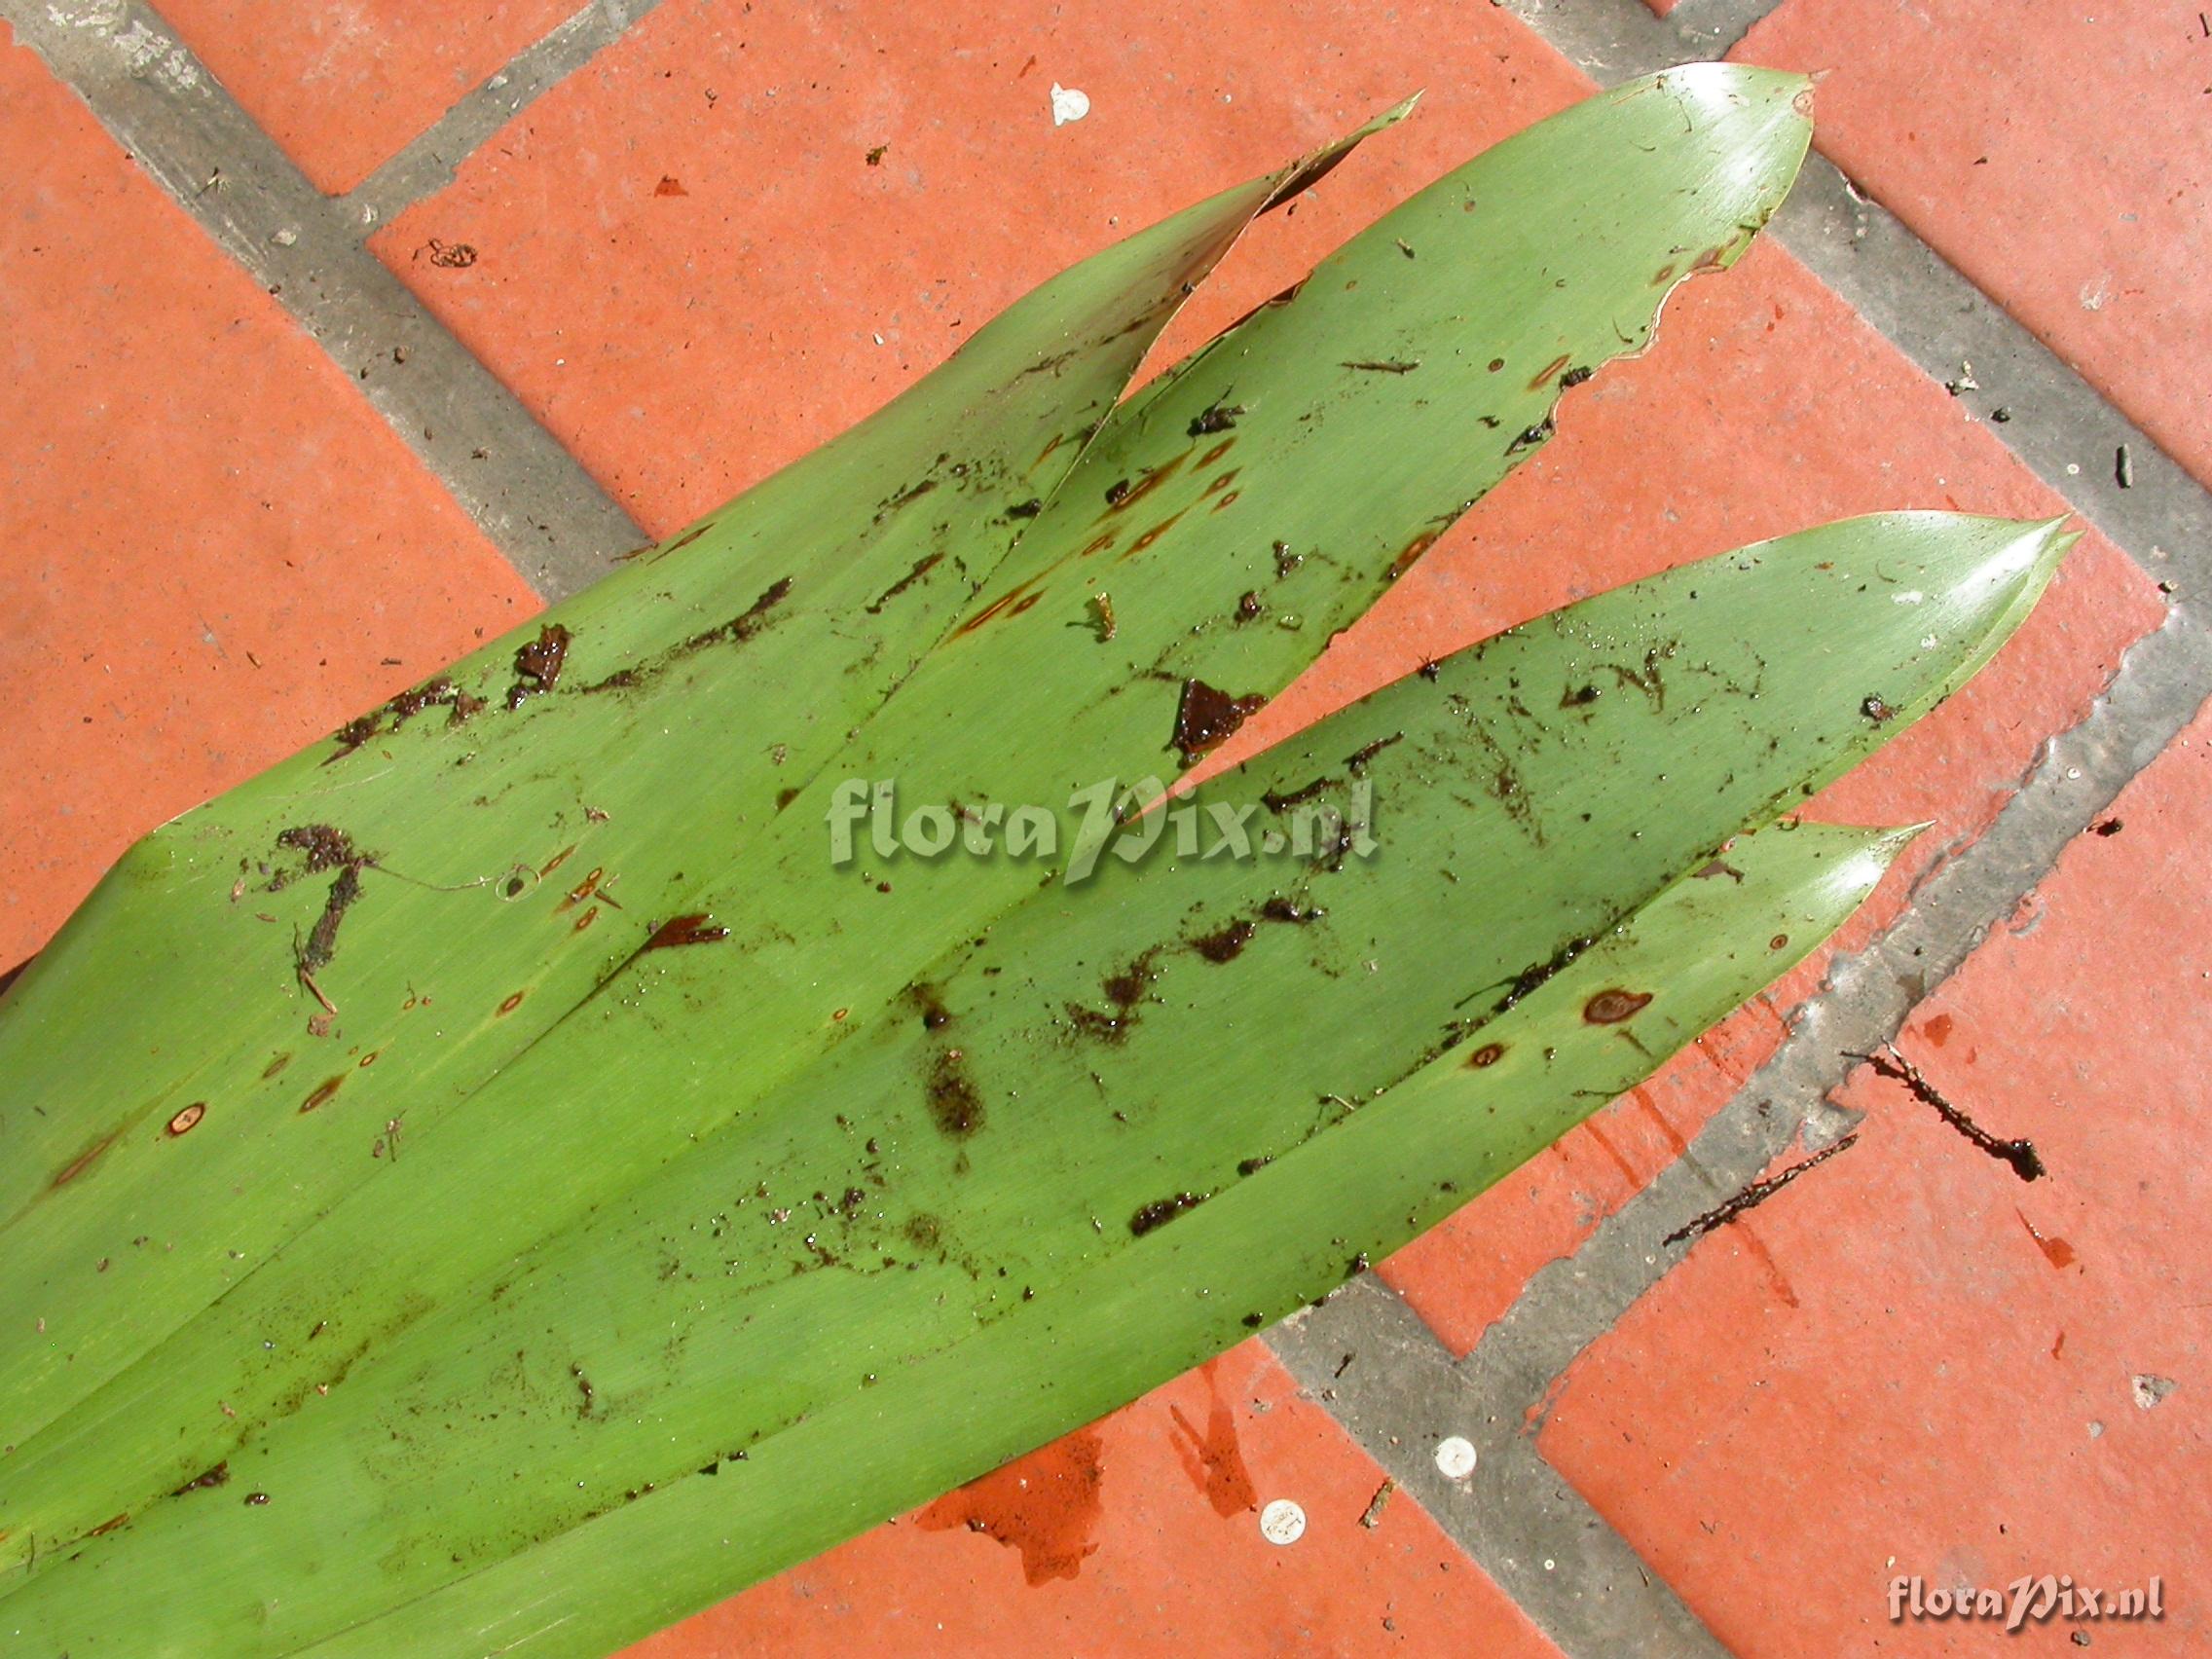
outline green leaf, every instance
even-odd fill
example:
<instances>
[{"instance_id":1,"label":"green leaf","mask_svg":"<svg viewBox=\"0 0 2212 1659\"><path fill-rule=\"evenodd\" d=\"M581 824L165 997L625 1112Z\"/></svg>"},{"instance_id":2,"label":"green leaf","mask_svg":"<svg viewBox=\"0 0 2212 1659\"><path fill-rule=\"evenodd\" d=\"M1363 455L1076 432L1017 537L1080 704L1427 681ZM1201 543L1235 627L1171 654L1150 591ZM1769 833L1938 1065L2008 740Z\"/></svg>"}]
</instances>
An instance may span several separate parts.
<instances>
[{"instance_id":1,"label":"green leaf","mask_svg":"<svg viewBox=\"0 0 2212 1659\"><path fill-rule=\"evenodd\" d=\"M604 981L710 871L735 866L793 787L823 766L930 646L1030 523L1026 505L1059 488L1161 328L1254 216L1313 183L1402 105L1337 145L1185 211L1057 276L993 321L948 362L875 416L594 587L132 848L0 1006L0 1074L44 1111L9 1119L0 1198L10 1267L0 1309L51 1322L55 1340L0 1352L11 1441L33 1428L375 1171L352 1128L316 1135L271 1118L371 1096L417 1130L518 1055ZM139 1183L191 1196L172 1212L165 1252L114 1279L79 1287L78 1268L124 1247ZM286 1174L276 1191L256 1180L274 1157ZM163 1131L195 1110L189 1140ZM318 995L335 1011L317 1036Z\"/></svg>"},{"instance_id":2,"label":"green leaf","mask_svg":"<svg viewBox=\"0 0 2212 1659\"><path fill-rule=\"evenodd\" d=\"M956 1373L995 1457L1077 1422L1188 1362L1194 1328L1220 1342L1323 1289L1354 1254L1392 1248L1623 1083L1558 1102L1556 1060L1589 1047L1600 1077L1633 1081L1832 925L1884 864L1891 841L1775 830L1731 850L1726 842L1833 777L1948 694L2023 616L2070 539L2049 527L1910 513L1837 525L1669 572L1512 631L1337 715L1226 780L1233 803L1374 790L1381 854L1273 863L1103 864L1092 882L1039 889L817 1063L650 1178L512 1260L415 1263L399 1302L348 1293L382 1227L401 1240L434 1231L437 1203L500 1181L487 1149L443 1145L417 1189L348 1206L13 1463L11 1510L67 1532L69 1511L129 1470L168 1493L216 1465L272 1496L251 1510L190 1489L83 1548L111 1590L95 1610L54 1570L7 1602L9 1618L58 1603L73 1644L185 1616L167 1592L213 1553L240 1584L313 1582L315 1594L277 1612L205 1591L189 1604L204 1641L286 1651L474 1577L633 1509L756 1489L853 1527L979 1467L972 1441L937 1439L939 1364L950 1352L994 1356ZM1319 1147L1358 1202L1266 1251L1235 1237L1193 1259L1154 1239L1202 1240L1279 1166L1311 1169ZM1365 1128L1402 1087L1463 1073L1498 1114L1463 1119L1454 1161ZM854 1417L878 1426L850 1456L916 1459L912 1486L800 1461L823 1496L764 1473L774 1444ZM1710 918L1741 888L1756 946L1701 956L1637 919L1673 887L1677 916ZM1822 876L1812 933L1785 923L1746 858L1800 839ZM1119 1353L1093 1395L1066 1375L1076 1325ZM218 1391L241 1416L221 1423L174 1395L177 1376ZM580 1037L530 1056L568 1078L593 1060ZM1621 941L1662 938L1672 953L1627 972ZM670 953L658 995L705 954ZM948 1086L979 1121L944 1122ZM794 1519L793 1549L826 1541Z\"/></svg>"},{"instance_id":3,"label":"green leaf","mask_svg":"<svg viewBox=\"0 0 2212 1659\"><path fill-rule=\"evenodd\" d=\"M1098 315L1164 320L1161 276L1199 270L1250 213L1325 164L1287 168L1058 280L873 423L725 509L712 534L580 597L442 677L488 706L457 728L438 704L353 746L321 746L162 830L130 853L0 1008L0 1067L48 1116L13 1118L0 1194L11 1259L0 1317L48 1322L45 1341L0 1355L7 1442L19 1445L369 1183L381 1209L445 1160L371 1161L368 1146L396 1118L404 1145L427 1147L448 1122L535 1200L479 1215L464 1240L470 1261L495 1260L645 1173L844 1031L834 1009L879 1007L937 952L1028 891L1026 868L978 865L941 881L911 866L891 893L825 866L818 826L837 778L899 772L952 798L1054 802L1098 778L1167 766L1186 677L1248 697L1274 692L1363 608L1394 566L1523 457L1571 370L1640 347L1674 282L1732 260L1788 189L1808 139L1798 77L1708 64L1608 92L1505 142L1407 203L1325 263L1293 302L1272 306L1118 411L1034 519L1006 520L1007 471L1073 449L1136 347L1095 369L1075 404L1031 406L1066 333L1099 340ZM890 591L940 543L980 583L1022 523L1016 563L910 675L880 631L921 596ZM640 1004L672 953L645 949L659 926L691 915L733 930L743 969L692 1010ZM584 1032L600 1075L569 1078L524 1130L483 1092L555 1028ZM367 866L314 985L339 1011L325 1038L298 970L345 877L284 837L316 825L340 830ZM520 668L547 625L570 629L560 679L549 696ZM1403 375L1344 366L1419 338L1421 367ZM443 1227L385 1248L397 1282L406 1247L458 1263ZM142 1192L164 1196L165 1250L143 1250ZM1115 639L1098 640L1091 593L1119 587ZM986 374L960 366L1008 329ZM843 734L895 687L900 693L841 750ZM1263 621L1239 626L1245 593L1262 595ZM944 444L967 422L987 454ZM1026 339L1040 372L1006 375ZM162 1127L199 1106L204 1113L183 1137ZM86 1284L83 1265L105 1258L117 1272ZM1192 430L1242 404L1228 431ZM945 486L891 505L930 475ZM1072 560L1085 580L1042 580Z\"/></svg>"}]
</instances>

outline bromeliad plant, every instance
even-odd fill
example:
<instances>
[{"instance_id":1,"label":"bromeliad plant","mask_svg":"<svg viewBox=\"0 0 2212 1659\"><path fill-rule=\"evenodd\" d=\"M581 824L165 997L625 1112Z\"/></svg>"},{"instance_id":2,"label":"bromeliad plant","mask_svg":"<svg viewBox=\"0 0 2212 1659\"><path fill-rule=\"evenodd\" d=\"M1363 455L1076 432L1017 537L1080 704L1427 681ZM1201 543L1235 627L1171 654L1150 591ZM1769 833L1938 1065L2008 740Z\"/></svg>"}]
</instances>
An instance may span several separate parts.
<instances>
[{"instance_id":1,"label":"bromeliad plant","mask_svg":"<svg viewBox=\"0 0 2212 1659\"><path fill-rule=\"evenodd\" d=\"M824 825L844 779L896 777L908 801L1044 803L1210 750L1549 431L1559 392L1643 343L1675 283L1736 259L1784 196L1809 137L1799 79L1707 65L1630 84L1503 143L1398 208L1285 292L1133 396L1124 387L1180 301L1255 216L1310 185L1362 136L1192 208L1048 282L883 412L579 597L133 847L2 1003L0 1628L20 1653L594 1653L658 1626L1104 1412L1312 1299L1530 1156L1816 946L1873 886L1909 833L1789 824L1789 809L1933 707L1984 662L2032 606L2070 539L2054 527L1916 512L1834 524L1652 578L1499 635L1340 713L1208 787L1263 823L1369 785L1385 807L1371 859L1330 842L1296 861L1107 860L1081 885L1012 859L829 858Z\"/></svg>"}]
</instances>

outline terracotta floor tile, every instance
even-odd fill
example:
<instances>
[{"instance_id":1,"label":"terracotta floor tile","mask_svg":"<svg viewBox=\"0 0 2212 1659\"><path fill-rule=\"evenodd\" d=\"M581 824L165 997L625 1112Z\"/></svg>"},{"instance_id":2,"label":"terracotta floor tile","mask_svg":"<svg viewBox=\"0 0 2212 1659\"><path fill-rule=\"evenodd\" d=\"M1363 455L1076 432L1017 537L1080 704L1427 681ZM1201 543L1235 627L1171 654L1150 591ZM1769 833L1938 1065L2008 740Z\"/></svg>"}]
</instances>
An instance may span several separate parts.
<instances>
[{"instance_id":1,"label":"terracotta floor tile","mask_svg":"<svg viewBox=\"0 0 2212 1659\"><path fill-rule=\"evenodd\" d=\"M0 27L0 671L14 707L0 730L0 968L34 952L130 840L259 769L535 608L535 599L322 352L113 145L84 107Z\"/></svg>"},{"instance_id":2,"label":"terracotta floor tile","mask_svg":"<svg viewBox=\"0 0 2212 1659\"><path fill-rule=\"evenodd\" d=\"M1868 1114L1859 1145L1696 1249L1571 1371L1543 1433L1543 1450L1734 1648L1745 1652L2071 1653L2070 1631L2086 1630L2096 1654L2193 1654L2212 1641L2212 1619L2194 1588L2212 1576L2204 1493L2212 1482L2212 1290L2202 1248L2212 1168L2202 1150L2203 1056L2212 1043L2212 944L2198 921L2212 895L2200 830L2212 802L2212 716L2204 717L2120 798L2112 833L2082 836L2027 904L1915 1014L1900 1043L1937 1088L1994 1135L2030 1137L2049 1174L2027 1185L1895 1086L1861 1074L1844 1098ZM2170 1612L2162 1625L2134 1628L2061 1619L2020 1641L1958 1622L1892 1628L1884 1596L1892 1573L1991 1586L2044 1571L2114 1588L2162 1575Z\"/></svg>"},{"instance_id":3,"label":"terracotta floor tile","mask_svg":"<svg viewBox=\"0 0 2212 1659\"><path fill-rule=\"evenodd\" d=\"M1387 30L1315 0L1266 8L1227 3L989 0L954 9L827 3L794 10L670 0L621 42L535 104L464 167L457 184L384 229L377 251L650 529L670 531L843 429L940 361L962 338L1031 286L1121 236L1341 133L1420 86L1429 88L1419 117L1366 147L1288 216L1272 214L1226 285L1205 290L1177 338L1193 346L1421 182L1582 93L1580 77L1503 11L1426 0L1392 7ZM468 270L437 269L418 255L430 239L470 243L481 256ZM1048 93L1055 82L1087 92L1090 113L1055 129Z\"/></svg>"},{"instance_id":4,"label":"terracotta floor tile","mask_svg":"<svg viewBox=\"0 0 2212 1659\"><path fill-rule=\"evenodd\" d=\"M2212 289L2201 279L2212 253L2212 152L2202 138L2212 100L2212 36L2195 5L2021 6L2002 0L1899 5L1894 0L1789 0L1750 33L1736 55L1763 63L1825 73L1818 94L1819 144L1855 179L2072 363L2199 477L2212 482L2212 387L2201 371L2203 342L2212 331ZM2107 453L2081 458L2083 465L2112 466Z\"/></svg>"},{"instance_id":5,"label":"terracotta floor tile","mask_svg":"<svg viewBox=\"0 0 2212 1659\"><path fill-rule=\"evenodd\" d=\"M334 195L350 190L439 119L457 100L577 10L581 0L450 0L431 6L417 0L343 0L337 4L272 4L267 0L162 0L161 14L211 72L321 190Z\"/></svg>"},{"instance_id":6,"label":"terracotta floor tile","mask_svg":"<svg viewBox=\"0 0 2212 1659\"><path fill-rule=\"evenodd\" d=\"M1393 1493L1371 1530L1360 1523L1383 1477L1321 1409L1301 1399L1292 1382L1258 1343L1248 1343L1079 1433L635 1646L630 1659L731 1659L748 1654L1008 1657L1185 1653L1276 1659L1360 1654L1556 1656L1557 1650L1405 1493ZM1304 1508L1308 1528L1294 1544L1274 1546L1258 1530L1259 1507L1285 1496Z\"/></svg>"}]
</instances>

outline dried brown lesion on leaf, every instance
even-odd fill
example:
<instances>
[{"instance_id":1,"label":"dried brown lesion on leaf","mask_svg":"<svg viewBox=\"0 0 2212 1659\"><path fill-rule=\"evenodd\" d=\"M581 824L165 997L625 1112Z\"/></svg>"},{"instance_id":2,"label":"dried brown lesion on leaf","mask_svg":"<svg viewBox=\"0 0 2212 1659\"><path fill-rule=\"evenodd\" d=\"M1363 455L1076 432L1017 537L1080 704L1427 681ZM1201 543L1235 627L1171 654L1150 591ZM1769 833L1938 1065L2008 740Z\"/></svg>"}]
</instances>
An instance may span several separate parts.
<instances>
[{"instance_id":1,"label":"dried brown lesion on leaf","mask_svg":"<svg viewBox=\"0 0 2212 1659\"><path fill-rule=\"evenodd\" d=\"M1505 992L1493 1006L1493 1014L1503 1014L1568 966L1595 942L1593 936L1584 935L1570 938L1548 959L1529 965L1508 982Z\"/></svg>"},{"instance_id":2,"label":"dried brown lesion on leaf","mask_svg":"<svg viewBox=\"0 0 2212 1659\"><path fill-rule=\"evenodd\" d=\"M1586 1001L1582 1016L1586 1023L1603 1025L1617 1024L1632 1018L1653 1000L1652 993L1634 991L1619 987L1610 987L1595 994Z\"/></svg>"},{"instance_id":3,"label":"dried brown lesion on leaf","mask_svg":"<svg viewBox=\"0 0 2212 1659\"><path fill-rule=\"evenodd\" d=\"M1235 697L1194 677L1183 681L1169 749L1181 751L1185 765L1195 764L1201 756L1224 742L1269 701L1263 693Z\"/></svg>"},{"instance_id":4,"label":"dried brown lesion on leaf","mask_svg":"<svg viewBox=\"0 0 2212 1659\"><path fill-rule=\"evenodd\" d=\"M888 604L907 591L941 562L944 556L940 552L927 555L917 560L911 569L864 608L868 615L880 614Z\"/></svg>"},{"instance_id":5,"label":"dried brown lesion on leaf","mask_svg":"<svg viewBox=\"0 0 2212 1659\"><path fill-rule=\"evenodd\" d=\"M228 1483L230 1476L227 1460L219 1461L198 1476L184 1483L172 1491L170 1495L180 1497L194 1492L218 1488Z\"/></svg>"},{"instance_id":6,"label":"dried brown lesion on leaf","mask_svg":"<svg viewBox=\"0 0 2212 1659\"><path fill-rule=\"evenodd\" d=\"M925 478L897 492L882 501L873 516L874 522L880 523L913 501L935 491L940 481L933 478Z\"/></svg>"},{"instance_id":7,"label":"dried brown lesion on leaf","mask_svg":"<svg viewBox=\"0 0 2212 1659\"><path fill-rule=\"evenodd\" d=\"M939 1130L952 1139L963 1140L976 1133L983 1124L985 1114L983 1103L966 1070L963 1050L949 1047L935 1056L928 1073L927 1095L932 1119Z\"/></svg>"},{"instance_id":8,"label":"dried brown lesion on leaf","mask_svg":"<svg viewBox=\"0 0 2212 1659\"><path fill-rule=\"evenodd\" d=\"M1307 926L1320 920L1328 913L1322 907L1279 895L1267 900L1248 915L1240 916L1188 940L1189 948L1206 962L1219 966L1235 961L1267 923Z\"/></svg>"},{"instance_id":9,"label":"dried brown lesion on leaf","mask_svg":"<svg viewBox=\"0 0 2212 1659\"><path fill-rule=\"evenodd\" d=\"M277 872L267 884L269 891L279 891L300 875L337 870L321 910L305 940L297 944L295 967L302 983L329 1014L337 1011L314 977L335 958L340 926L362 893L361 871L376 867L376 857L356 847L348 833L324 823L286 828L275 838L278 847L304 853L305 864L299 872Z\"/></svg>"},{"instance_id":10,"label":"dried brown lesion on leaf","mask_svg":"<svg viewBox=\"0 0 2212 1659\"><path fill-rule=\"evenodd\" d=\"M1214 1195L1181 1192L1145 1204L1132 1213L1127 1226L1132 1236L1142 1236L1204 1202Z\"/></svg>"},{"instance_id":11,"label":"dried brown lesion on leaf","mask_svg":"<svg viewBox=\"0 0 2212 1659\"><path fill-rule=\"evenodd\" d=\"M440 706L449 708L448 727L461 725L486 706L485 700L455 685L448 676L439 676L421 685L399 693L379 708L349 722L332 735L338 749L322 762L327 765L353 753L379 735L399 730L408 719L429 708Z\"/></svg>"},{"instance_id":12,"label":"dried brown lesion on leaf","mask_svg":"<svg viewBox=\"0 0 2212 1659\"><path fill-rule=\"evenodd\" d=\"M505 706L510 711L518 709L528 697L553 692L563 670L571 640L571 631L564 624L550 623L541 626L537 638L519 646L515 652L514 665L517 678L505 696Z\"/></svg>"},{"instance_id":13,"label":"dried brown lesion on leaf","mask_svg":"<svg viewBox=\"0 0 2212 1659\"><path fill-rule=\"evenodd\" d=\"M58 1189L72 1182L88 1169L120 1138L122 1131L119 1127L97 1140L57 1171L50 1182L50 1188Z\"/></svg>"},{"instance_id":14,"label":"dried brown lesion on leaf","mask_svg":"<svg viewBox=\"0 0 2212 1659\"><path fill-rule=\"evenodd\" d=\"M1158 948L1141 953L1123 968L1103 977L1100 992L1108 1007L1102 1010L1076 1003L1065 1004L1065 1014L1077 1034L1111 1044L1121 1044L1138 1018L1140 1007L1157 973Z\"/></svg>"},{"instance_id":15,"label":"dried brown lesion on leaf","mask_svg":"<svg viewBox=\"0 0 2212 1659\"><path fill-rule=\"evenodd\" d=\"M767 586L745 610L723 622L696 634L644 661L619 669L580 688L581 694L591 695L639 687L675 662L719 644L742 645L755 638L772 623L774 611L791 596L794 583L788 575Z\"/></svg>"},{"instance_id":16,"label":"dried brown lesion on leaf","mask_svg":"<svg viewBox=\"0 0 2212 1659\"><path fill-rule=\"evenodd\" d=\"M712 921L706 913L684 913L662 923L651 933L641 950L646 951L725 941L730 936L730 928Z\"/></svg>"},{"instance_id":17,"label":"dried brown lesion on leaf","mask_svg":"<svg viewBox=\"0 0 2212 1659\"><path fill-rule=\"evenodd\" d=\"M1104 496L1106 505L1099 518L1124 513L1160 489L1181 470L1190 458L1190 450L1175 455L1133 480L1123 479L1108 487Z\"/></svg>"}]
</instances>

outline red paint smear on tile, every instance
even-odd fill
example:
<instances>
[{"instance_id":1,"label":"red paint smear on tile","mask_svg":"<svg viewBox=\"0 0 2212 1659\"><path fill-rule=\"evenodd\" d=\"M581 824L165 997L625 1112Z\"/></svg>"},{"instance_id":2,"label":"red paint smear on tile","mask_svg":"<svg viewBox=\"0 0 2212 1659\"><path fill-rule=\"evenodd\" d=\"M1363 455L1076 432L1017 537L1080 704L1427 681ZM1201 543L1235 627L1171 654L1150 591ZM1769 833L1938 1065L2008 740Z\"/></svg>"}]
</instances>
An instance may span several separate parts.
<instances>
[{"instance_id":1,"label":"red paint smear on tile","mask_svg":"<svg viewBox=\"0 0 2212 1659\"><path fill-rule=\"evenodd\" d=\"M935 1531L966 1527L1019 1552L1025 1581L1032 1586L1076 1577L1084 1561L1099 1547L1092 1535L1100 1515L1103 1468L1099 1436L1088 1430L1067 1436L957 1490L921 1510L915 1521L922 1530Z\"/></svg>"}]
</instances>

